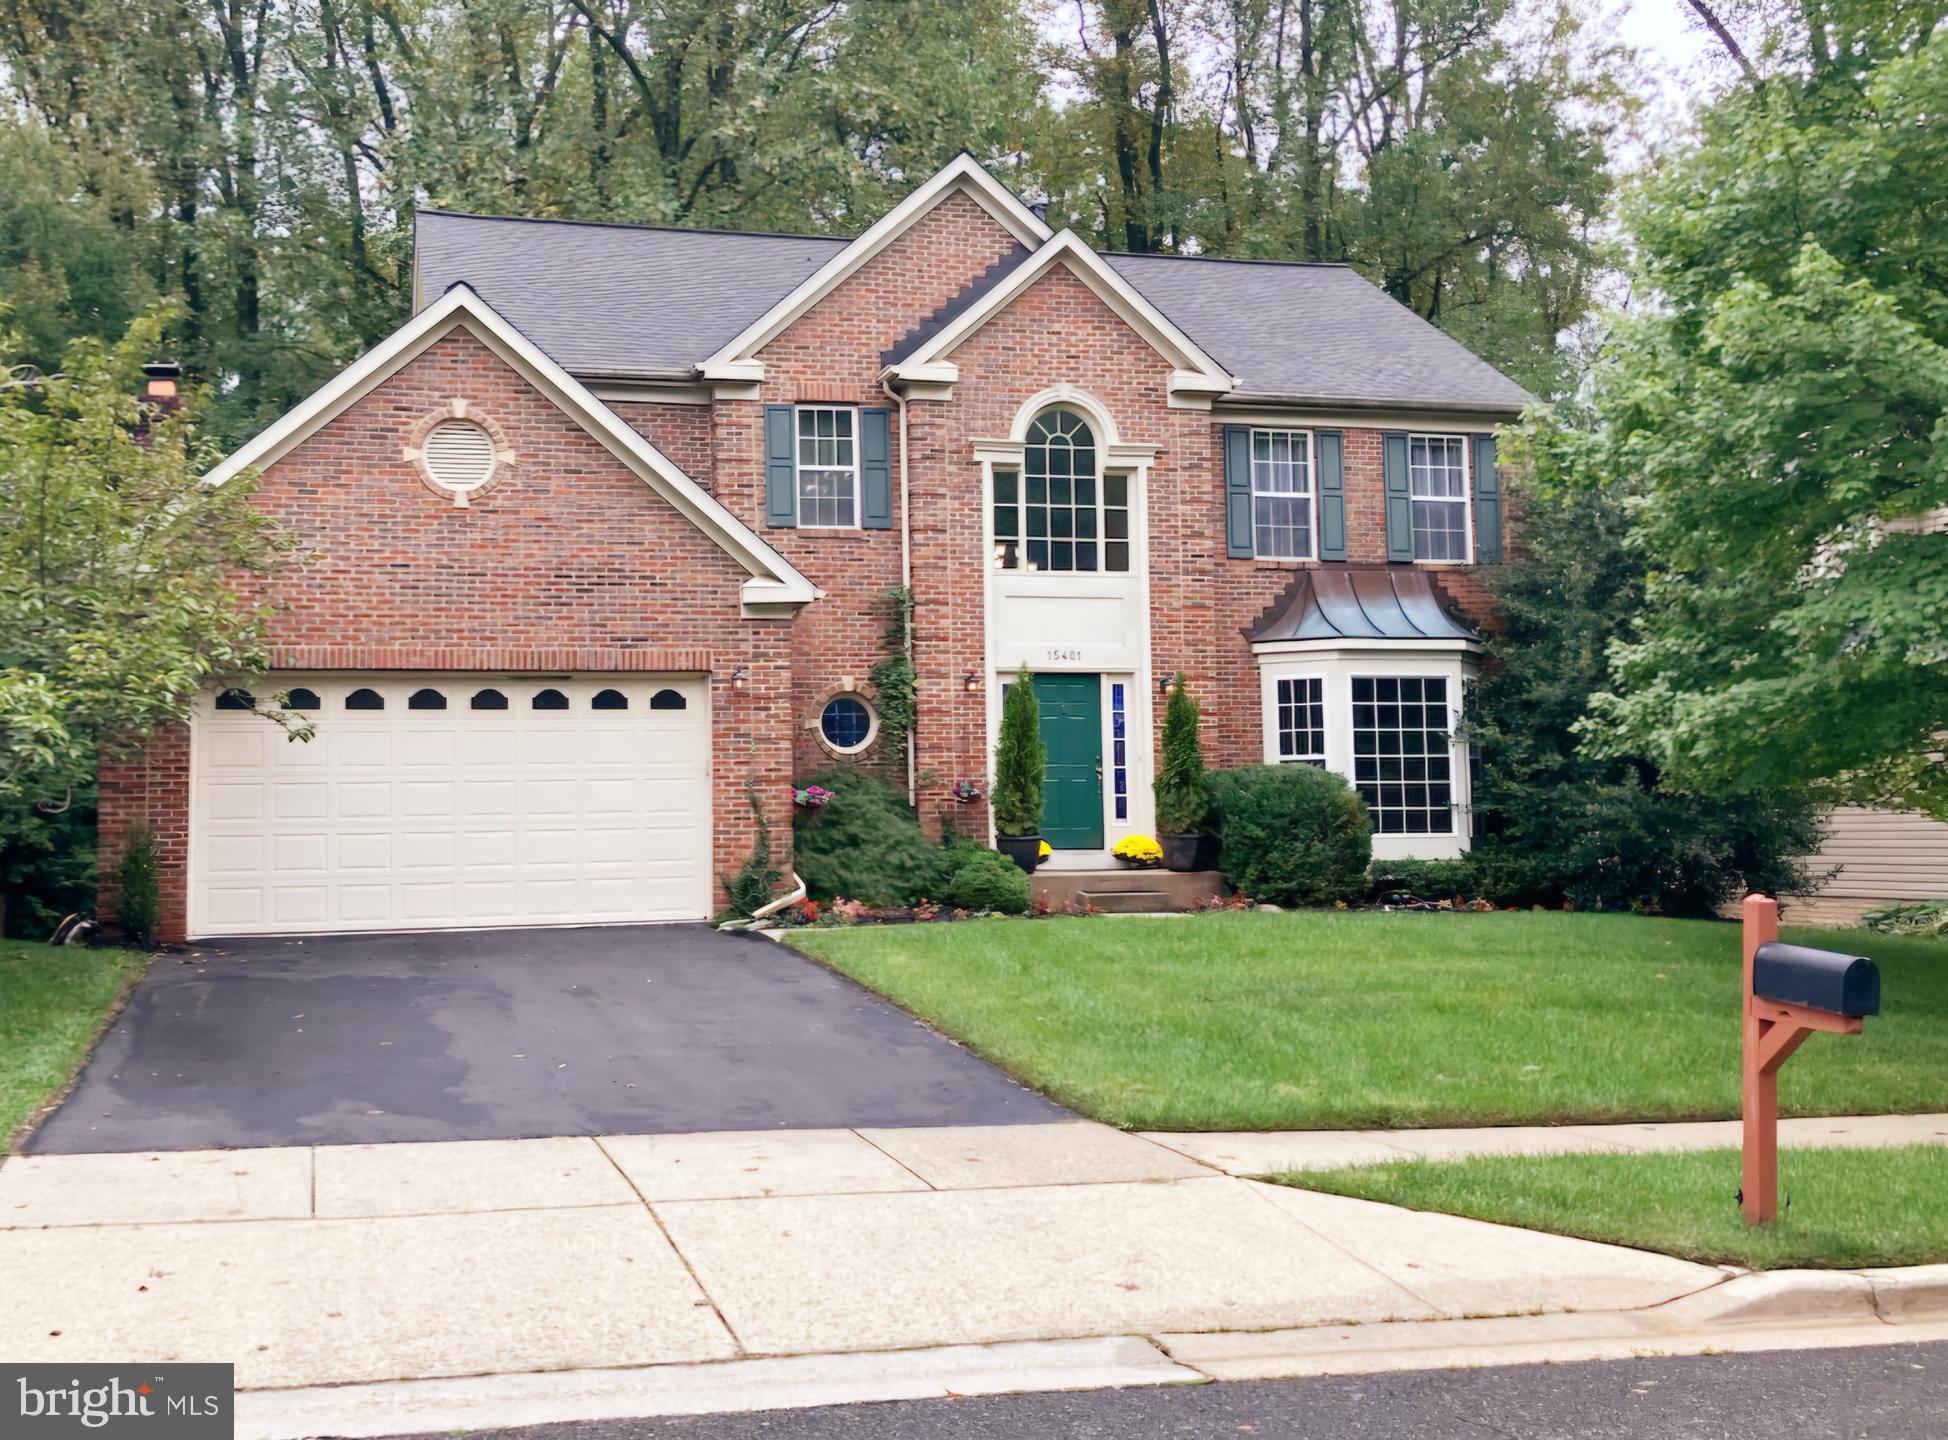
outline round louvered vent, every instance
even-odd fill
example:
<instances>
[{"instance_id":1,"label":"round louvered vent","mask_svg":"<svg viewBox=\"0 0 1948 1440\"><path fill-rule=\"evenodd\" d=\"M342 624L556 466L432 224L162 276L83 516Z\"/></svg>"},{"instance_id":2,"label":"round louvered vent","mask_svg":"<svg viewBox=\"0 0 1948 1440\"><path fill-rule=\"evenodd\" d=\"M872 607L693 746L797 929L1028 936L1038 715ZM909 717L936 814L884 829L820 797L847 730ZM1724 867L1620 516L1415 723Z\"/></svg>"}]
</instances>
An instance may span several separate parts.
<instances>
[{"instance_id":1,"label":"round louvered vent","mask_svg":"<svg viewBox=\"0 0 1948 1440\"><path fill-rule=\"evenodd\" d=\"M492 437L479 425L467 420L449 419L439 423L428 433L423 445L423 461L427 475L438 485L451 491L464 492L481 486L491 477L496 461L496 449Z\"/></svg>"}]
</instances>

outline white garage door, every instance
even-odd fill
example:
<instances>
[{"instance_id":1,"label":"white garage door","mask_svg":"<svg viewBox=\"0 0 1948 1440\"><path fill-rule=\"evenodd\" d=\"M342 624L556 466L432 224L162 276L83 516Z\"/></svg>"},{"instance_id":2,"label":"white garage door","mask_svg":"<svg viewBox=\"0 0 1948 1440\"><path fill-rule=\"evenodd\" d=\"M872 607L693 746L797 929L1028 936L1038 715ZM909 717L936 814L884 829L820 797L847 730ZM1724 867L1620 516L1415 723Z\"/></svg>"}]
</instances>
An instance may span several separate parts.
<instances>
[{"instance_id":1,"label":"white garage door","mask_svg":"<svg viewBox=\"0 0 1948 1440\"><path fill-rule=\"evenodd\" d=\"M211 935L686 920L706 917L712 900L708 688L703 678L637 675L531 679L484 676L279 675L263 680L263 709L282 691L317 736L302 743L245 707L250 698L235 693L200 698L192 727L190 932Z\"/></svg>"}]
</instances>

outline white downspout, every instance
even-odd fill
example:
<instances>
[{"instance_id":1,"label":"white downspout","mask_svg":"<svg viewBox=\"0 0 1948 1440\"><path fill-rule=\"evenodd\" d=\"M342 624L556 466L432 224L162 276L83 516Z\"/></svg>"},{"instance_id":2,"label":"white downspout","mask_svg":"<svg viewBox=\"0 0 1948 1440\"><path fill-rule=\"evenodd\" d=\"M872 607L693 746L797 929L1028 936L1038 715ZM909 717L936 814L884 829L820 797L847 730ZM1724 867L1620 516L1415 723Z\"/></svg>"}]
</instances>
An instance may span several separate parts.
<instances>
[{"instance_id":1,"label":"white downspout","mask_svg":"<svg viewBox=\"0 0 1948 1440\"><path fill-rule=\"evenodd\" d=\"M890 379L882 378L882 388L898 409L900 474L901 585L910 601L912 594L912 569L908 469L907 405L904 397L893 389ZM917 805L917 773L915 736L909 732L905 748L906 778L909 805ZM911 662L913 651L913 626L910 619L906 633L906 658Z\"/></svg>"}]
</instances>

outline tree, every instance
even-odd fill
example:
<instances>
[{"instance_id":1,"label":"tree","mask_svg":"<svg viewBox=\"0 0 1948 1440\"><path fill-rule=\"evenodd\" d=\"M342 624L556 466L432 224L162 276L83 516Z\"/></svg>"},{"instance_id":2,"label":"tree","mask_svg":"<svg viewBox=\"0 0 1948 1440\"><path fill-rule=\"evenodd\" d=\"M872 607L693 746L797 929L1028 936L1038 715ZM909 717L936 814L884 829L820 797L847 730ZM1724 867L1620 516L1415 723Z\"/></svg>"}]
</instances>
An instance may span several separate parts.
<instances>
[{"instance_id":1,"label":"tree","mask_svg":"<svg viewBox=\"0 0 1948 1440\"><path fill-rule=\"evenodd\" d=\"M160 725L186 718L191 698L206 682L224 683L264 668L261 609L234 588L238 578L267 571L289 544L248 501L248 480L213 489L199 482L213 455L194 435L183 412L161 414L138 405L139 362L153 356L163 321L153 313L139 320L115 347L86 339L70 345L61 372L49 376L15 366L0 379L0 511L13 522L0 531L0 803L0 820L17 814L18 801L60 810L91 785L100 757L131 753Z\"/></svg>"},{"instance_id":2,"label":"tree","mask_svg":"<svg viewBox=\"0 0 1948 1440\"><path fill-rule=\"evenodd\" d=\"M1811 14L1808 58L1726 98L1704 115L1702 142L1651 181L1629 215L1647 307L1620 326L1594 378L1589 426L1532 420L1527 447L1539 468L1585 490L1620 483L1631 495L1630 543L1645 571L1645 605L1635 627L1614 643L1615 691L1599 695L1588 729L1611 755L1644 755L1672 786L1720 792L1816 785L1825 799L1908 806L1948 819L1948 769L1939 760L1948 714L1948 548L1938 531L1948 505L1948 131L1938 122L1948 54L1935 14L1861 5Z\"/></svg>"},{"instance_id":3,"label":"tree","mask_svg":"<svg viewBox=\"0 0 1948 1440\"><path fill-rule=\"evenodd\" d=\"M996 778L992 796L996 833L1008 836L1029 836L1039 834L1044 814L1044 788L1046 752L1039 725L1039 710L1031 673L1024 667L1005 691L996 756Z\"/></svg>"},{"instance_id":4,"label":"tree","mask_svg":"<svg viewBox=\"0 0 1948 1440\"><path fill-rule=\"evenodd\" d=\"M1207 815L1209 808L1199 731L1200 709L1198 702L1189 695L1184 675L1177 673L1167 703L1161 743L1161 764L1154 785L1158 832L1165 834L1194 834Z\"/></svg>"},{"instance_id":5,"label":"tree","mask_svg":"<svg viewBox=\"0 0 1948 1440\"><path fill-rule=\"evenodd\" d=\"M1482 890L1501 902L1707 916L1748 889L1791 894L1809 886L1802 857L1818 849L1820 832L1814 805L1801 792L1687 793L1668 787L1655 764L1641 755L1604 753L1583 735L1592 695L1608 684L1607 652L1643 607L1645 561L1627 545L1627 513L1622 487L1562 486L1546 469L1523 492L1524 560L1491 573L1499 624L1490 637L1492 660L1469 691L1467 735L1481 763L1473 798L1490 831L1471 852Z\"/></svg>"}]
</instances>

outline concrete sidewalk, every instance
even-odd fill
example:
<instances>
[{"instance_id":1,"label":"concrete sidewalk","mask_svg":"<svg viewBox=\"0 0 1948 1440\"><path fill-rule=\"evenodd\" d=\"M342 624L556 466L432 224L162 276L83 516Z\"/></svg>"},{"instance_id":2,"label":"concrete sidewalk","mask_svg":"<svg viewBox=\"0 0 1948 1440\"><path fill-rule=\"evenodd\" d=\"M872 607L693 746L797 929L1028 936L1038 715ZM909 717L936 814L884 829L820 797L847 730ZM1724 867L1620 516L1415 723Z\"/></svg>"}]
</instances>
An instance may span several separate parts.
<instances>
[{"instance_id":1,"label":"concrete sidewalk","mask_svg":"<svg viewBox=\"0 0 1948 1440\"><path fill-rule=\"evenodd\" d=\"M1699 1317L1730 1312L1748 1327L1775 1313L1735 1298L1725 1270L1643 1252L1257 1183L1219 1172L1169 1147L1086 1122L1001 1127L755 1132L9 1158L0 1172L0 1342L15 1361L223 1360L236 1363L244 1436L377 1435L547 1419L589 1418L1000 1389L1167 1383L1358 1362L1384 1368L1443 1345L1481 1356L1521 1343L1679 1350L1702 1333ZM1864 1326L1933 1316L1931 1294L1889 1302L1885 1280L1843 1275L1842 1305ZM1936 1285L1948 1310L1948 1266Z\"/></svg>"},{"instance_id":2,"label":"concrete sidewalk","mask_svg":"<svg viewBox=\"0 0 1948 1440\"><path fill-rule=\"evenodd\" d=\"M1229 1132L1145 1132L1143 1137L1230 1175L1254 1176L1301 1170L1320 1170L1404 1160L1445 1160L1477 1155L1530 1155L1680 1151L1735 1148L1741 1144L1741 1123L1728 1121L1353 1131ZM1780 1122L1780 1142L1783 1146L1869 1148L1924 1144L1948 1145L1948 1112L1940 1114L1791 1118Z\"/></svg>"}]
</instances>

